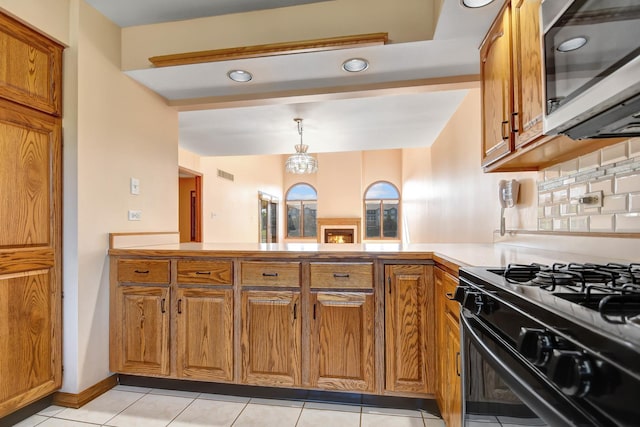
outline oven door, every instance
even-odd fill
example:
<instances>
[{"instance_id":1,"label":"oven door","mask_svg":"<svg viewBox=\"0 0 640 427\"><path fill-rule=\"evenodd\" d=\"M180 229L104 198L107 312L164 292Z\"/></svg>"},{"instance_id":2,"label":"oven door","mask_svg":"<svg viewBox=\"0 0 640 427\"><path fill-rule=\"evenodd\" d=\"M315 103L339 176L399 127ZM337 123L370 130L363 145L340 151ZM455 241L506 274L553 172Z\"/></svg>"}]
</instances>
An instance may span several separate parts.
<instances>
[{"instance_id":1,"label":"oven door","mask_svg":"<svg viewBox=\"0 0 640 427\"><path fill-rule=\"evenodd\" d=\"M482 318L473 314L469 310L463 309L460 316L463 366L463 426L478 426L477 422L483 422L482 427L507 425L548 426L595 426L599 424L577 407L539 371L513 349L511 345L503 339L484 322Z\"/></svg>"}]
</instances>

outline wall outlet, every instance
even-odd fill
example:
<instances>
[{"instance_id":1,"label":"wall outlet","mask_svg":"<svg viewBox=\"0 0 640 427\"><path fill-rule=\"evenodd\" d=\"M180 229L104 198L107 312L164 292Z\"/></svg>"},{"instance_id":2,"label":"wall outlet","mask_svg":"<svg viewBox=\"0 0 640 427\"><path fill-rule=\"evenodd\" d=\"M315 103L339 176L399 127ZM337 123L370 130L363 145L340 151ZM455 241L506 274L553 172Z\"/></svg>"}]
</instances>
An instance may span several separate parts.
<instances>
[{"instance_id":1,"label":"wall outlet","mask_svg":"<svg viewBox=\"0 0 640 427\"><path fill-rule=\"evenodd\" d=\"M128 213L128 220L131 221L139 221L141 220L142 212L141 210L129 210Z\"/></svg>"},{"instance_id":2,"label":"wall outlet","mask_svg":"<svg viewBox=\"0 0 640 427\"><path fill-rule=\"evenodd\" d=\"M130 193L133 195L139 195L140 193L140 183L139 179L132 177L130 179Z\"/></svg>"}]
</instances>

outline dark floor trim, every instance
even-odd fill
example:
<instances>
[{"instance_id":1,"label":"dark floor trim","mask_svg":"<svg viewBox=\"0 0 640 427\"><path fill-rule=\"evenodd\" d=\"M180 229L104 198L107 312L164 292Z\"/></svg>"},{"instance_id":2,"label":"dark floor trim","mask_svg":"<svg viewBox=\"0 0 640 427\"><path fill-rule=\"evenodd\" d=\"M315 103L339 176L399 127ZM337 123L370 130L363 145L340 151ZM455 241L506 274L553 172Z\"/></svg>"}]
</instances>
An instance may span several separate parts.
<instances>
[{"instance_id":1,"label":"dark floor trim","mask_svg":"<svg viewBox=\"0 0 640 427\"><path fill-rule=\"evenodd\" d=\"M53 401L53 395L50 395L18 410L4 417L0 418L0 427L8 427L13 426L18 423L34 415L52 405Z\"/></svg>"},{"instance_id":2,"label":"dark floor trim","mask_svg":"<svg viewBox=\"0 0 640 427\"><path fill-rule=\"evenodd\" d=\"M362 394L356 393L310 390L287 388L278 388L193 381L135 376L119 374L119 384L133 386L179 390L205 393L222 394L256 398L289 399L368 406L372 406L405 409L424 410L436 416L441 416L436 401L432 399L426 399Z\"/></svg>"}]
</instances>

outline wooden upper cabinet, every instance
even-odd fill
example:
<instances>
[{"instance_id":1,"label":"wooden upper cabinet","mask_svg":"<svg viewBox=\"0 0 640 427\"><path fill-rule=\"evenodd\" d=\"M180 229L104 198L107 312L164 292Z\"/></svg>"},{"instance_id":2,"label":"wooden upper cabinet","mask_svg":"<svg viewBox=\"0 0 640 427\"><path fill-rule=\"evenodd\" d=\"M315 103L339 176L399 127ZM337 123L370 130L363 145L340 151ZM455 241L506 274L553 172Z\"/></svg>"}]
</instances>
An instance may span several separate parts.
<instances>
[{"instance_id":1,"label":"wooden upper cabinet","mask_svg":"<svg viewBox=\"0 0 640 427\"><path fill-rule=\"evenodd\" d=\"M480 50L480 56L482 103L482 166L486 166L510 153L513 149L513 134L511 130L511 123L513 107L512 76L510 29L511 25L510 14L510 8L506 7L502 15L498 17L489 31Z\"/></svg>"},{"instance_id":2,"label":"wooden upper cabinet","mask_svg":"<svg viewBox=\"0 0 640 427\"><path fill-rule=\"evenodd\" d=\"M432 393L435 387L435 360L433 312L435 308L433 297L432 267L424 265L392 265L385 267L386 288L385 295L385 332L386 364L386 390L401 392Z\"/></svg>"},{"instance_id":3,"label":"wooden upper cabinet","mask_svg":"<svg viewBox=\"0 0 640 427\"><path fill-rule=\"evenodd\" d=\"M116 348L112 349L112 371L143 375L166 375L170 374L169 353L169 319L170 291L168 287L158 287L134 285L135 286L118 286L115 292L116 300L115 319L111 319L118 325Z\"/></svg>"},{"instance_id":4,"label":"wooden upper cabinet","mask_svg":"<svg viewBox=\"0 0 640 427\"><path fill-rule=\"evenodd\" d=\"M542 127L543 105L542 43L540 29L540 0L514 0L511 4L511 11L514 77L513 81L514 91L514 109L513 113L514 123L515 147L521 147L541 136L543 131Z\"/></svg>"},{"instance_id":5,"label":"wooden upper cabinet","mask_svg":"<svg viewBox=\"0 0 640 427\"><path fill-rule=\"evenodd\" d=\"M242 291L241 342L242 383L249 384L275 386L295 386L301 384L301 331L300 292L290 291Z\"/></svg>"},{"instance_id":6,"label":"wooden upper cabinet","mask_svg":"<svg viewBox=\"0 0 640 427\"><path fill-rule=\"evenodd\" d=\"M325 389L372 392L375 386L374 361L374 297L372 293L358 292L313 292L310 297L311 303L310 374L310 386Z\"/></svg>"},{"instance_id":7,"label":"wooden upper cabinet","mask_svg":"<svg viewBox=\"0 0 640 427\"><path fill-rule=\"evenodd\" d=\"M62 46L12 19L4 14L0 14L0 43L3 59L0 63L0 97L31 107L52 115L61 116L62 110L61 82L62 70Z\"/></svg>"},{"instance_id":8,"label":"wooden upper cabinet","mask_svg":"<svg viewBox=\"0 0 640 427\"><path fill-rule=\"evenodd\" d=\"M199 288L179 288L177 292L177 298L175 311L177 318L177 374L179 378L233 381L233 289Z\"/></svg>"}]
</instances>

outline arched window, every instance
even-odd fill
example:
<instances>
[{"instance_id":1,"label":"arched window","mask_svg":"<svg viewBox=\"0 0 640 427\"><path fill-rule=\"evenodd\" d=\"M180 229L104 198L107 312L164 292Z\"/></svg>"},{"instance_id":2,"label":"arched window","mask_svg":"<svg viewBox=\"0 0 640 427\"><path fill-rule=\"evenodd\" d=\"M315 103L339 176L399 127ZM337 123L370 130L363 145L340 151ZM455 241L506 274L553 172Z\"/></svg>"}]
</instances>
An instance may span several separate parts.
<instances>
[{"instance_id":1,"label":"arched window","mask_svg":"<svg viewBox=\"0 0 640 427\"><path fill-rule=\"evenodd\" d=\"M399 192L395 186L388 182L380 181L371 185L365 193L364 200L364 207L366 222L365 228L366 232L365 239L399 239L399 218L400 196Z\"/></svg>"},{"instance_id":2,"label":"arched window","mask_svg":"<svg viewBox=\"0 0 640 427\"><path fill-rule=\"evenodd\" d=\"M298 238L315 238L317 234L317 224L316 220L317 212L317 192L311 185L303 183L299 183L292 186L288 191L286 196L287 212L287 237Z\"/></svg>"}]
</instances>

